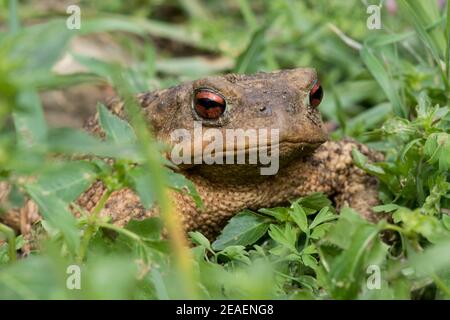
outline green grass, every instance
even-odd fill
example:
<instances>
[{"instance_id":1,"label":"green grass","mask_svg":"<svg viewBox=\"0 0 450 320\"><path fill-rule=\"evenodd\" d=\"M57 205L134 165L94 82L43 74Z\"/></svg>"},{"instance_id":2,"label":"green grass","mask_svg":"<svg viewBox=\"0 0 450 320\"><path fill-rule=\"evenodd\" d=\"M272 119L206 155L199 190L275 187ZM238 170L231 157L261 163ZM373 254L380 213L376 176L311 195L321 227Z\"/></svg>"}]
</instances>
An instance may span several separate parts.
<instances>
[{"instance_id":1,"label":"green grass","mask_svg":"<svg viewBox=\"0 0 450 320\"><path fill-rule=\"evenodd\" d=\"M0 1L0 90L0 178L13 186L11 195L2 209L19 208L29 196L37 203L44 220L36 228L41 233L36 250L27 257L15 256L27 244L22 236L15 237L7 226L0 225L0 298L38 299L165 299L184 298L229 299L258 298L283 299L450 299L450 114L449 110L450 54L450 8L439 8L429 1L398 1L399 9L394 16L382 10L383 30L366 29L366 6L360 1L335 2L278 0L274 1L128 1L107 0L100 3L82 2L82 29L78 32L65 29L64 13L37 11L29 2ZM202 206L192 183L166 166L161 171L162 158L132 98L134 92L171 86L187 79L232 71L244 73L302 66L316 67L325 89L325 99L320 107L325 119L340 124L332 138L352 137L383 153L385 161L371 164L363 155L354 151L354 161L359 167L380 180L379 194L382 204L373 210L393 219L375 224L369 223L348 207L337 214L330 200L318 193L293 201L289 207L262 209L258 212L244 211L233 218L212 244L199 231L189 234L196 246L187 249L165 187L188 193ZM126 101L130 124L117 118L99 104L100 121L107 139L100 140L72 128L53 128L47 124L38 93L50 89L61 89L80 83L110 83ZM88 69L85 73L61 76L52 72L52 66L65 53L72 38L104 31L132 58L128 67L77 55L75 59ZM134 188L147 208L157 202L163 211L161 217L131 222L122 229L97 215L110 193L124 187ZM103 180L108 190L92 214L74 218L68 207L96 179ZM66 289L67 266L80 264L82 277L81 291ZM378 266L381 276L380 289L371 290L367 283L372 280L373 266ZM229 62L218 66L198 59L198 55L224 59ZM169 241L160 237L164 225L171 236ZM103 161L105 157L117 159L113 164ZM356 45L349 47L342 36ZM78 160L87 155L93 160Z\"/></svg>"}]
</instances>

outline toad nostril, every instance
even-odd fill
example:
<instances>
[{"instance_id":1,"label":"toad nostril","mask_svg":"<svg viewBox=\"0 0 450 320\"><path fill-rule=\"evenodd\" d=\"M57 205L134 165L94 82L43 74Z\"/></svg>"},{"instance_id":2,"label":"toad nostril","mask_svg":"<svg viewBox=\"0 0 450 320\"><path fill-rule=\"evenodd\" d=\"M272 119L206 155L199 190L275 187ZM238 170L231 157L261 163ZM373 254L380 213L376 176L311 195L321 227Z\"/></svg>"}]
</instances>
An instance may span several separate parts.
<instances>
[{"instance_id":1,"label":"toad nostril","mask_svg":"<svg viewBox=\"0 0 450 320\"><path fill-rule=\"evenodd\" d=\"M261 106L259 109L260 112L262 112L266 111L266 106Z\"/></svg>"}]
</instances>

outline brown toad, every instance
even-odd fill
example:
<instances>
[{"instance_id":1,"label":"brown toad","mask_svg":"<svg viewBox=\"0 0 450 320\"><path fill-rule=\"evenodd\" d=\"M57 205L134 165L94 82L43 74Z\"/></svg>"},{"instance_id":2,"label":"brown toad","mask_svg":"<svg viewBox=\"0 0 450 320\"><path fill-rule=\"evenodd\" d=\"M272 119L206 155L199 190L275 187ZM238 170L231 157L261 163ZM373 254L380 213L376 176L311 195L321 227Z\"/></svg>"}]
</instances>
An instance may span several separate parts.
<instances>
[{"instance_id":1,"label":"brown toad","mask_svg":"<svg viewBox=\"0 0 450 320\"><path fill-rule=\"evenodd\" d=\"M258 130L265 129L269 132L274 129L278 130L278 141L267 150L269 154L278 153L276 175L261 175L261 169L268 163L247 164L208 164L203 161L192 161L178 165L180 172L193 182L203 201L204 209L198 209L190 195L176 192L171 193L186 230L199 230L210 238L214 237L232 216L244 209L257 209L282 205L295 198L315 192L322 192L330 196L339 208L345 205L352 207L368 220L376 220L371 207L377 204L377 180L367 175L353 164L351 152L354 147L375 161L376 157L366 146L351 141L327 142L327 134L317 108L322 98L322 90L314 69L300 68L275 72L250 75L229 74L224 76L208 77L163 90L139 95L138 100L157 140L164 142L173 148L177 142L172 139L174 132L181 129L193 136L187 147L191 151L188 158L193 160L208 147L208 140L195 135L196 124L201 123L204 128L214 128L226 138L226 130ZM100 214L110 216L118 225L123 225L131 219L141 219L158 214L158 209L145 210L136 194L130 188L113 192ZM236 161L238 155L249 155L251 150L266 148L271 133L263 139L246 139L229 148L231 140L224 139L224 150L215 149L216 159L230 157ZM96 182L78 199L78 204L91 211L105 190L101 182ZM124 117L123 102L114 102L108 107L119 116ZM87 123L87 130L97 134L101 133L96 117Z\"/></svg>"}]
</instances>

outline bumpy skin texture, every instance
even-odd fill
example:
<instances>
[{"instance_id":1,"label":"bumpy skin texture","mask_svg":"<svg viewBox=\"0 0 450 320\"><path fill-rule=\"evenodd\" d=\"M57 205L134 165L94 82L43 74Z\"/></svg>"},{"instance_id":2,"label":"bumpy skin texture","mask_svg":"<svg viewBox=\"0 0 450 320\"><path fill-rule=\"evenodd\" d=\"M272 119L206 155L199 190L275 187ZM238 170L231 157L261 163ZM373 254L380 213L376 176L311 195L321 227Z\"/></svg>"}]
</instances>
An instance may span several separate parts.
<instances>
[{"instance_id":1,"label":"bumpy skin texture","mask_svg":"<svg viewBox=\"0 0 450 320\"><path fill-rule=\"evenodd\" d=\"M318 110L309 104L309 92L317 80L315 70L306 68L251 75L229 75L205 78L164 90L139 95L138 100L157 140L173 146L170 136L174 130L184 129L193 134L195 121L201 120L192 107L193 92L199 88L207 88L219 93L226 99L227 111L217 120L202 121L203 126L217 129L225 134L225 129L278 129L280 134L278 147L280 168L276 175L260 176L260 165L217 164L209 165L204 163L191 165L179 165L180 172L193 182L204 203L203 210L198 209L189 195L173 191L172 195L178 212L182 218L186 231L199 230L210 238L216 236L230 218L243 209L256 209L282 205L295 198L315 192L324 192L334 200L338 208L347 205L354 208L369 220L377 220L370 208L377 204L377 180L367 175L353 164L351 152L355 147L372 160L381 160L365 146L352 141L326 142L327 136ZM101 214L111 217L116 224L123 225L132 219L138 219L158 215L158 207L145 211L134 191L124 189L112 193ZM101 182L96 182L78 200L79 205L91 211L105 190ZM96 116L87 123L86 128L94 134L102 135ZM123 103L116 101L108 107L119 116L124 117ZM232 150L235 154L256 146L247 143ZM192 143L192 158L196 154ZM206 145L206 141L200 141L202 146Z\"/></svg>"}]
</instances>

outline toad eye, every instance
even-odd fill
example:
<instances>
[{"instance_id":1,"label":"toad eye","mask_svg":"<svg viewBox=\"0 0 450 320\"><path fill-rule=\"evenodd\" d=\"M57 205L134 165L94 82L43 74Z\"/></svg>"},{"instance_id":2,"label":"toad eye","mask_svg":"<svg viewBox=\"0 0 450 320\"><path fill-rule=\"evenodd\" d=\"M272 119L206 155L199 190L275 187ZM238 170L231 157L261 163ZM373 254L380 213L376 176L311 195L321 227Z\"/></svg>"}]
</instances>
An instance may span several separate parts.
<instances>
[{"instance_id":1,"label":"toad eye","mask_svg":"<svg viewBox=\"0 0 450 320\"><path fill-rule=\"evenodd\" d=\"M321 85L319 81L316 81L310 92L309 97L310 104L312 107L316 107L321 103L323 96L323 90Z\"/></svg>"},{"instance_id":2,"label":"toad eye","mask_svg":"<svg viewBox=\"0 0 450 320\"><path fill-rule=\"evenodd\" d=\"M195 111L201 118L208 119L212 120L217 119L225 112L226 106L226 102L224 98L220 95L210 90L206 89L200 89L195 92L194 97L193 106Z\"/></svg>"}]
</instances>

